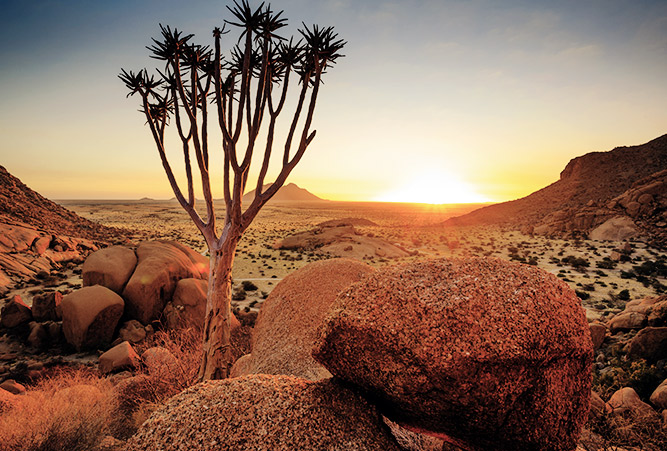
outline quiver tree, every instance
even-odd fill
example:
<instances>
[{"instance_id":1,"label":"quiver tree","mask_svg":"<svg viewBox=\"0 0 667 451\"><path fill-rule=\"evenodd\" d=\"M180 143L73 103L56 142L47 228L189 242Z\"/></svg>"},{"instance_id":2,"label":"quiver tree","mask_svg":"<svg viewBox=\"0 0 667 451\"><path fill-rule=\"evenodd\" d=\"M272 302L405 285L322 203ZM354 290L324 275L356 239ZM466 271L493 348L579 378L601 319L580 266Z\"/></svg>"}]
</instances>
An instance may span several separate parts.
<instances>
[{"instance_id":1,"label":"quiver tree","mask_svg":"<svg viewBox=\"0 0 667 451\"><path fill-rule=\"evenodd\" d=\"M213 31L213 48L192 43L193 35L185 35L176 29L160 25L161 37L148 47L152 58L165 63L153 76L144 69L137 72L122 70L119 76L130 91L129 96L137 94L141 99L141 108L152 134L167 177L177 199L204 237L210 253L210 266L207 303L203 335L203 353L199 376L200 380L227 378L231 364L230 334L232 267L238 242L260 210L282 186L315 137L311 125L323 74L336 62L345 43L338 38L332 27L302 27L300 40L286 40L277 34L286 24L286 19L263 3L255 10L245 0L228 8L234 19ZM209 113L214 108L222 138L223 163L222 180L225 208L223 226L216 225L209 161ZM297 86L298 97L285 137L280 170L271 185L264 184L276 139L276 120L285 109L290 83ZM184 190L177 181L166 151L165 129L174 124L182 145L183 163L187 185ZM242 201L254 155L261 155L253 201L244 208ZM198 169L206 209L205 220L196 212L193 166ZM222 57L221 41L227 25L241 33L228 56ZM258 142L261 130L267 142Z\"/></svg>"}]
</instances>

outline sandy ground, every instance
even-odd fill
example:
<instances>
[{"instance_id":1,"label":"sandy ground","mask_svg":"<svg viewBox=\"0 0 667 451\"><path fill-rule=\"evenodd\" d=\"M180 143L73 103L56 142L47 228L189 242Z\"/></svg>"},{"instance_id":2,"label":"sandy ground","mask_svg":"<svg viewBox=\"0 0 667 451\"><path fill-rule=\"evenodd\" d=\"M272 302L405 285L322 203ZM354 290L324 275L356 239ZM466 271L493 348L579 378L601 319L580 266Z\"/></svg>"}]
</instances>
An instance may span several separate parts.
<instances>
[{"instance_id":1,"label":"sandy ground","mask_svg":"<svg viewBox=\"0 0 667 451\"><path fill-rule=\"evenodd\" d=\"M439 225L447 218L468 212L477 206L441 206L406 204L325 202L270 205L264 207L241 241L237 252L233 275L237 288L244 281L252 281L259 289L246 292L246 299L235 303L239 308L256 310L278 281L309 262L329 257L313 252L276 250L271 247L277 240L296 232L307 230L326 220L351 217L368 219L376 223L377 227L357 227L364 233L370 233L412 250L418 250L418 255L399 259L366 258L367 263L377 266L432 257L467 256L489 256L530 260L538 266L557 275L574 289L590 296L582 302L590 319L622 309L624 302L618 301L618 293L627 288L632 299L655 295L657 291L633 279L622 278L621 273L646 260L654 260L665 255L648 247L642 241L633 241L630 261L618 263L614 269L601 269L596 266L615 249L621 247L624 243L549 239L537 236L533 237L497 227L479 227L453 228ZM205 254L207 249L205 242L180 206L174 201L59 201L67 208L88 219L107 225L125 228L134 232L133 241L137 242L143 239L176 239ZM568 256L584 259L589 266L578 269L559 261ZM77 285L77 275L70 270L64 282L70 285Z\"/></svg>"}]
</instances>

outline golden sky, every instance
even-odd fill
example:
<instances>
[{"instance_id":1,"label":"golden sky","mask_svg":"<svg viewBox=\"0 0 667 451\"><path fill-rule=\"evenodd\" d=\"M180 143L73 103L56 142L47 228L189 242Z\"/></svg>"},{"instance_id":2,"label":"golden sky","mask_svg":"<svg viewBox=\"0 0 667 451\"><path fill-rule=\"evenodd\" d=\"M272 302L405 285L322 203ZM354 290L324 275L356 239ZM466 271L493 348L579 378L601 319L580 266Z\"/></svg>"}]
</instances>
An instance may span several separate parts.
<instances>
[{"instance_id":1,"label":"golden sky","mask_svg":"<svg viewBox=\"0 0 667 451\"><path fill-rule=\"evenodd\" d=\"M324 198L335 200L373 200L439 202L501 201L522 197L557 180L560 172L571 158L590 152L643 143L667 132L667 3L663 1L415 1L325 1L289 0L273 2L296 27L301 21L333 26L346 41L345 56L326 76L314 118L317 137L289 180ZM81 1L8 1L0 18L0 163L33 189L52 199L173 197L135 98L125 99L125 88L117 78L120 68L135 69L155 67L144 46L159 32L158 23L169 24L194 34L197 43L212 44L210 31L228 17L222 1L129 1L107 2ZM221 197L220 170L214 170L216 195ZM175 167L180 161L177 144L172 155ZM214 149L220 139L214 135L210 143Z\"/></svg>"}]
</instances>

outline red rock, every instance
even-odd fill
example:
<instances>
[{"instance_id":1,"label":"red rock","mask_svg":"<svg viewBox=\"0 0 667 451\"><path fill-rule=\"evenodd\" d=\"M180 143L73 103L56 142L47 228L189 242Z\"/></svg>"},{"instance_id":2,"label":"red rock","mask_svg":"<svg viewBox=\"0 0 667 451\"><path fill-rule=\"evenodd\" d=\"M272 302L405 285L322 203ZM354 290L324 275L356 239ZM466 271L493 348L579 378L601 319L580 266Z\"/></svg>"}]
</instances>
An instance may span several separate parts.
<instances>
[{"instance_id":1,"label":"red rock","mask_svg":"<svg viewBox=\"0 0 667 451\"><path fill-rule=\"evenodd\" d=\"M634 329L641 329L647 325L647 316L643 313L635 311L624 311L613 317L609 323L609 329L612 334L621 331L626 331Z\"/></svg>"},{"instance_id":2,"label":"red rock","mask_svg":"<svg viewBox=\"0 0 667 451\"><path fill-rule=\"evenodd\" d=\"M594 391L592 391L591 396L589 414L589 418L598 418L605 414L606 410L606 404L599 395Z\"/></svg>"},{"instance_id":3,"label":"red rock","mask_svg":"<svg viewBox=\"0 0 667 451\"><path fill-rule=\"evenodd\" d=\"M174 329L176 328L193 327L201 329L203 325L206 308L208 281L202 279L188 278L179 280L175 289L172 300L165 308L164 313L164 318L168 328Z\"/></svg>"},{"instance_id":4,"label":"red rock","mask_svg":"<svg viewBox=\"0 0 667 451\"><path fill-rule=\"evenodd\" d=\"M651 311L648 316L648 325L654 327L667 326L667 297L662 296L657 299L657 302L653 304Z\"/></svg>"},{"instance_id":5,"label":"red rock","mask_svg":"<svg viewBox=\"0 0 667 451\"><path fill-rule=\"evenodd\" d=\"M311 357L312 348L317 337L317 330L337 296L341 291L373 271L372 267L359 261L347 259L332 259L311 263L285 277L273 290L262 306L253 331L251 363L245 368L251 373L280 374L297 376L312 380L317 380L330 377L330 373Z\"/></svg>"},{"instance_id":6,"label":"red rock","mask_svg":"<svg viewBox=\"0 0 667 451\"><path fill-rule=\"evenodd\" d=\"M606 335L607 327L603 324L596 322L589 324L589 327L594 349L596 350L600 348L604 340Z\"/></svg>"},{"instance_id":7,"label":"red rock","mask_svg":"<svg viewBox=\"0 0 667 451\"><path fill-rule=\"evenodd\" d=\"M399 451L381 422L377 410L361 397L330 380L314 382L287 376L251 375L244 377L200 383L172 398L163 406L157 409L128 442L128 451L151 450L173 451L195 449L217 449L229 451L262 450L283 451L292 450Z\"/></svg>"},{"instance_id":8,"label":"red rock","mask_svg":"<svg viewBox=\"0 0 667 451\"><path fill-rule=\"evenodd\" d=\"M17 395L21 395L27 392L26 391L25 387L21 384L12 379L8 379L0 384L0 388L7 391L12 394Z\"/></svg>"},{"instance_id":9,"label":"red rock","mask_svg":"<svg viewBox=\"0 0 667 451\"><path fill-rule=\"evenodd\" d=\"M230 370L230 378L240 377L246 375L253 373L252 354L245 354L236 360Z\"/></svg>"},{"instance_id":10,"label":"red rock","mask_svg":"<svg viewBox=\"0 0 667 451\"><path fill-rule=\"evenodd\" d=\"M99 357L99 369L101 373L105 374L123 369L137 367L140 362L140 358L129 342L125 341L108 350Z\"/></svg>"},{"instance_id":11,"label":"red rock","mask_svg":"<svg viewBox=\"0 0 667 451\"><path fill-rule=\"evenodd\" d=\"M327 318L312 354L333 374L375 399L387 417L414 430L468 442L472 447L502 449L539 449L572 450L588 413L590 393L590 371L593 353L589 329L579 300L569 286L541 269L494 259L442 259L384 268L340 293Z\"/></svg>"},{"instance_id":12,"label":"red rock","mask_svg":"<svg viewBox=\"0 0 667 451\"><path fill-rule=\"evenodd\" d=\"M633 358L642 358L652 362L667 358L667 327L646 327L638 332L637 334L630 342L628 350L628 355Z\"/></svg>"},{"instance_id":13,"label":"red rock","mask_svg":"<svg viewBox=\"0 0 667 451\"><path fill-rule=\"evenodd\" d=\"M41 236L43 237L36 238L34 242L32 243L32 247L35 253L39 255L43 255L48 248L51 242L52 236Z\"/></svg>"},{"instance_id":14,"label":"red rock","mask_svg":"<svg viewBox=\"0 0 667 451\"><path fill-rule=\"evenodd\" d=\"M128 341L131 343L136 343L140 342L145 339L146 335L146 331L144 326L139 322L135 320L131 320L124 323L121 327L119 331L119 337L120 341Z\"/></svg>"},{"instance_id":15,"label":"red rock","mask_svg":"<svg viewBox=\"0 0 667 451\"><path fill-rule=\"evenodd\" d=\"M66 341L78 350L93 348L112 341L114 330L123 313L124 305L123 299L114 292L102 286L97 285L90 287L84 287L64 297L61 304L63 321L63 331Z\"/></svg>"},{"instance_id":16,"label":"red rock","mask_svg":"<svg viewBox=\"0 0 667 451\"><path fill-rule=\"evenodd\" d=\"M182 246L175 246L172 242L156 241L142 243L137 249L138 263L135 270L123 291L123 296L126 301L126 314L132 319L136 319L145 324L159 318L167 302L171 299L178 281L185 278L202 278L202 270L200 265L193 263L193 256L182 251Z\"/></svg>"},{"instance_id":17,"label":"red rock","mask_svg":"<svg viewBox=\"0 0 667 451\"><path fill-rule=\"evenodd\" d=\"M6 303L0 312L0 325L7 328L13 328L29 322L32 318L31 309L24 303L19 295L15 295L13 299Z\"/></svg>"},{"instance_id":18,"label":"red rock","mask_svg":"<svg viewBox=\"0 0 667 451\"><path fill-rule=\"evenodd\" d=\"M29 345L35 348L43 348L47 346L49 338L49 333L47 328L44 324L35 322L29 323L30 328L30 332L28 336L27 341Z\"/></svg>"},{"instance_id":19,"label":"red rock","mask_svg":"<svg viewBox=\"0 0 667 451\"><path fill-rule=\"evenodd\" d=\"M660 409L667 409L667 379L665 379L653 392L650 397L650 402L655 406Z\"/></svg>"},{"instance_id":20,"label":"red rock","mask_svg":"<svg viewBox=\"0 0 667 451\"><path fill-rule=\"evenodd\" d=\"M47 321L51 320L55 321L60 320L62 316L61 304L63 296L60 292L56 291L54 292L50 292L35 296L32 301L32 312L33 316L36 321Z\"/></svg>"},{"instance_id":21,"label":"red rock","mask_svg":"<svg viewBox=\"0 0 667 451\"><path fill-rule=\"evenodd\" d=\"M137 258L134 251L124 246L112 246L96 251L88 256L83 265L82 270L83 286L88 286L99 285L104 286L120 295L133 272L137 263Z\"/></svg>"},{"instance_id":22,"label":"red rock","mask_svg":"<svg viewBox=\"0 0 667 451\"><path fill-rule=\"evenodd\" d=\"M629 416L637 420L654 421L658 421L658 414L647 404L641 401L635 390L630 387L624 387L615 392L609 400L607 404L611 407L611 414L615 416Z\"/></svg>"}]
</instances>

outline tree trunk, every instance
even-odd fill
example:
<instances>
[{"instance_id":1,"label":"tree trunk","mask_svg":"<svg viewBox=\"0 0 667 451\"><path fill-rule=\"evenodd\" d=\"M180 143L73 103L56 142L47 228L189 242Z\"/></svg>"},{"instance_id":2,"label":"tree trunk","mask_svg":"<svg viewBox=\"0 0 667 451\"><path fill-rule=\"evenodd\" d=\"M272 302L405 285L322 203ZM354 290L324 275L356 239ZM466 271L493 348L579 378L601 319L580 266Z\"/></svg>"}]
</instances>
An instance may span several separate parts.
<instances>
[{"instance_id":1,"label":"tree trunk","mask_svg":"<svg viewBox=\"0 0 667 451\"><path fill-rule=\"evenodd\" d=\"M227 240L218 251L211 254L206 314L204 323L203 346L203 356L199 372L199 380L224 379L229 376L229 371L233 363L232 358L230 339L231 333L231 306L232 284L232 268L238 240L232 238Z\"/></svg>"}]
</instances>

